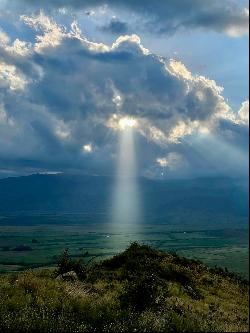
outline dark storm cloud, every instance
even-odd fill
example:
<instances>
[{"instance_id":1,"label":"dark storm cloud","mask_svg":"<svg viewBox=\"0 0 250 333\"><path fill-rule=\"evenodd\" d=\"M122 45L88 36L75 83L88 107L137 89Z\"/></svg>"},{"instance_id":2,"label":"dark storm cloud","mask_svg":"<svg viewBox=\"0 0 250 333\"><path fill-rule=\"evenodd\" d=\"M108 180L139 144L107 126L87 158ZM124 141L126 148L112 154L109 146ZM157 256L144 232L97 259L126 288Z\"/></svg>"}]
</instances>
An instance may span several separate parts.
<instances>
[{"instance_id":1,"label":"dark storm cloud","mask_svg":"<svg viewBox=\"0 0 250 333\"><path fill-rule=\"evenodd\" d=\"M223 1L219 0L212 0L208 1L200 0L111 0L48 0L39 1L35 0L11 0L8 2L16 7L20 6L24 11L37 8L47 9L52 8L63 8L84 9L89 10L102 5L107 5L115 9L124 9L141 17L141 25L147 27L147 31L161 33L173 33L180 29L190 29L201 28L229 34L235 36L241 35L248 32L249 15L247 10L241 7L238 1L228 0ZM118 22L111 22L110 28L115 30L120 29L125 27Z\"/></svg>"},{"instance_id":2,"label":"dark storm cloud","mask_svg":"<svg viewBox=\"0 0 250 333\"><path fill-rule=\"evenodd\" d=\"M102 31L114 34L124 34L128 33L129 29L128 30L128 25L126 23L119 20L115 18L114 18L106 25L105 25L102 27L101 28Z\"/></svg>"},{"instance_id":3,"label":"dark storm cloud","mask_svg":"<svg viewBox=\"0 0 250 333\"><path fill-rule=\"evenodd\" d=\"M181 150L187 137L208 131L213 136L219 136L232 145L239 146L245 139L248 132L246 123L247 103L241 116L233 113L221 95L221 88L213 81L201 76L193 76L181 62L159 57L143 47L138 36L120 36L111 47L89 41L82 35L76 23L72 24L71 31L66 31L42 13L36 16L22 18L32 29L39 30L35 44L30 45L23 43L11 44L3 33L0 42L0 159L21 168L40 167L50 170L90 170L94 172L111 173L114 165L117 140L119 129L118 121L121 116L128 115L138 120L138 127L136 133L139 145L138 156L141 172L151 170L151 175L162 168L155 163L166 164L171 172L175 169L181 173L184 169L195 173L199 165L186 148ZM211 146L215 151L219 141ZM204 150L209 145L205 144L200 150Z\"/></svg>"}]
</instances>

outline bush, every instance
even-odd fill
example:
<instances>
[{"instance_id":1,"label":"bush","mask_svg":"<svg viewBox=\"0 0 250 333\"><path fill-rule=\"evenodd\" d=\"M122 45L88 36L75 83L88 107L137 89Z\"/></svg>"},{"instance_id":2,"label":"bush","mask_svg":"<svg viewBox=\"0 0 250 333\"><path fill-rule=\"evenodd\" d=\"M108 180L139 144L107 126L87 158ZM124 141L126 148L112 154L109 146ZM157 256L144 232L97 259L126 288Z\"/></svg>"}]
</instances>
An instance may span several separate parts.
<instances>
[{"instance_id":1,"label":"bush","mask_svg":"<svg viewBox=\"0 0 250 333\"><path fill-rule=\"evenodd\" d=\"M153 274L148 275L136 276L132 280L127 283L124 293L120 297L121 305L123 308L127 308L131 307L135 310L140 312L156 304L156 300L159 295L159 286L157 277Z\"/></svg>"},{"instance_id":2,"label":"bush","mask_svg":"<svg viewBox=\"0 0 250 333\"><path fill-rule=\"evenodd\" d=\"M69 250L67 249L65 249L58 259L57 266L56 274L59 275L66 273L70 271L74 271L80 279L85 279L87 274L87 266L84 261L83 258L76 260L71 259L69 255Z\"/></svg>"}]
</instances>

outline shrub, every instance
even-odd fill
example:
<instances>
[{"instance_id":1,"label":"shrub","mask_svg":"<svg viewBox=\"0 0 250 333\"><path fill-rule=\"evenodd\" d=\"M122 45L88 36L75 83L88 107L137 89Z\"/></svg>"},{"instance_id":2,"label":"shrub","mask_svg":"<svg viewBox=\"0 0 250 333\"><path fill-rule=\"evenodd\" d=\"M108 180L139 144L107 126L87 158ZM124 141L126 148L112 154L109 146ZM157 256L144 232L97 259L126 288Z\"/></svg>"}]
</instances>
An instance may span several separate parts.
<instances>
[{"instance_id":1,"label":"shrub","mask_svg":"<svg viewBox=\"0 0 250 333\"><path fill-rule=\"evenodd\" d=\"M124 308L132 307L135 310L140 312L156 304L156 299L159 294L159 286L157 277L153 274L147 275L146 274L141 276L135 276L134 278L127 282L124 293L120 296L121 306Z\"/></svg>"},{"instance_id":2,"label":"shrub","mask_svg":"<svg viewBox=\"0 0 250 333\"><path fill-rule=\"evenodd\" d=\"M74 271L80 279L85 279L87 274L87 266L84 261L83 258L76 260L71 259L69 255L69 250L67 249L65 249L59 257L57 264L57 267L56 274L59 275L66 273L70 271Z\"/></svg>"}]
</instances>

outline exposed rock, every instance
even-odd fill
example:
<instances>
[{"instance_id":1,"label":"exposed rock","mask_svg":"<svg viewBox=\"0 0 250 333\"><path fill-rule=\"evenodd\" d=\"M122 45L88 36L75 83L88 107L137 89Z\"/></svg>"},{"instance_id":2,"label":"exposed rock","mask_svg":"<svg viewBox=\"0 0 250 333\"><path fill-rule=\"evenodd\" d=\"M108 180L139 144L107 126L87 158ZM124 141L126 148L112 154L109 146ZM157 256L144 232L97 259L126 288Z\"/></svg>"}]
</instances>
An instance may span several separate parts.
<instances>
[{"instance_id":1,"label":"exposed rock","mask_svg":"<svg viewBox=\"0 0 250 333\"><path fill-rule=\"evenodd\" d=\"M58 275L56 278L57 280L61 280L74 281L78 279L77 275L74 271L70 271L68 272L67 272L63 274Z\"/></svg>"},{"instance_id":2,"label":"exposed rock","mask_svg":"<svg viewBox=\"0 0 250 333\"><path fill-rule=\"evenodd\" d=\"M188 285L186 286L184 286L183 289L186 293L194 299L197 300L204 299L204 296L198 291L194 288Z\"/></svg>"}]
</instances>

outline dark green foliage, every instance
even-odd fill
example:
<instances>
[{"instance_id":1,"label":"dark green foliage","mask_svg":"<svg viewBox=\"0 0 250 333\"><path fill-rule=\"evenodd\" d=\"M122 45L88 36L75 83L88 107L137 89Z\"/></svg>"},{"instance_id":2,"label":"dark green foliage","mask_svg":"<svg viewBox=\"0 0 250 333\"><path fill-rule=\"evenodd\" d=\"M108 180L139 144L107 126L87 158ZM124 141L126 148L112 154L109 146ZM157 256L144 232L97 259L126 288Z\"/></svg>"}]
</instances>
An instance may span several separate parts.
<instances>
[{"instance_id":1,"label":"dark green foliage","mask_svg":"<svg viewBox=\"0 0 250 333\"><path fill-rule=\"evenodd\" d=\"M163 278L169 281L173 281L178 282L184 286L185 286L191 283L190 278L186 272L182 272L176 271L172 268L170 269L166 268L161 274L162 278Z\"/></svg>"},{"instance_id":2,"label":"dark green foliage","mask_svg":"<svg viewBox=\"0 0 250 333\"><path fill-rule=\"evenodd\" d=\"M28 271L17 274L0 275L0 331L9 332L23 331L54 332L134 332L243 332L248 331L248 287L238 282L238 278L228 272L217 269L212 270L200 263L156 250L144 245L133 243L128 249L112 258L99 263L94 263L90 266L84 263L84 255L81 262L72 259L67 249L60 256L56 272L47 270L39 271ZM54 278L58 275L74 270L83 279L67 281Z\"/></svg>"},{"instance_id":3,"label":"dark green foliage","mask_svg":"<svg viewBox=\"0 0 250 333\"><path fill-rule=\"evenodd\" d=\"M217 274L221 276L230 278L234 280L238 283L242 285L243 286L247 286L249 285L249 281L245 278L240 275L240 274L233 272L228 271L228 269L227 268L219 267L215 266L214 268L210 268L209 271L215 274Z\"/></svg>"},{"instance_id":4,"label":"dark green foliage","mask_svg":"<svg viewBox=\"0 0 250 333\"><path fill-rule=\"evenodd\" d=\"M174 253L172 253L174 261L174 263L179 264L186 267L191 267L192 265L195 266L201 264L201 262L197 260L192 259L188 259L184 257L179 256L175 251Z\"/></svg>"},{"instance_id":5,"label":"dark green foliage","mask_svg":"<svg viewBox=\"0 0 250 333\"><path fill-rule=\"evenodd\" d=\"M148 276L154 276L157 271L158 284L162 282L162 280L179 282L183 285L187 285L191 283L188 275L188 271L183 271L177 270L174 268L181 266L187 267L191 268L193 263L197 262L176 256L172 257L173 259L173 263L177 266L171 265L173 266L164 267L161 263L163 258L166 257L166 254L160 251L155 250L146 245L140 245L136 242L131 244L129 248L121 254L117 255L110 259L103 262L103 267L111 269L116 269L120 268L123 273L122 277L126 278L131 275L132 275L131 281L135 277L142 277L142 281L144 273L148 279Z\"/></svg>"},{"instance_id":6,"label":"dark green foliage","mask_svg":"<svg viewBox=\"0 0 250 333\"><path fill-rule=\"evenodd\" d=\"M103 261L102 266L109 269L116 269L120 268L127 272L144 271L149 270L150 272L161 268L159 267L160 259L165 255L159 251L154 250L146 245L140 245L135 242L130 245L130 247L120 254L117 255L110 259Z\"/></svg>"},{"instance_id":7,"label":"dark green foliage","mask_svg":"<svg viewBox=\"0 0 250 333\"><path fill-rule=\"evenodd\" d=\"M87 267L83 259L83 258L76 260L71 259L69 255L69 250L67 249L65 249L61 255L60 255L58 260L56 273L57 275L61 275L68 272L73 271L77 274L78 278L82 280L86 278L87 271Z\"/></svg>"},{"instance_id":8,"label":"dark green foliage","mask_svg":"<svg viewBox=\"0 0 250 333\"><path fill-rule=\"evenodd\" d=\"M124 293L120 297L122 307L125 308L131 307L133 309L140 312L155 305L157 301L157 297L160 294L159 289L159 282L156 274L145 274L143 275L134 275L126 284Z\"/></svg>"}]
</instances>

